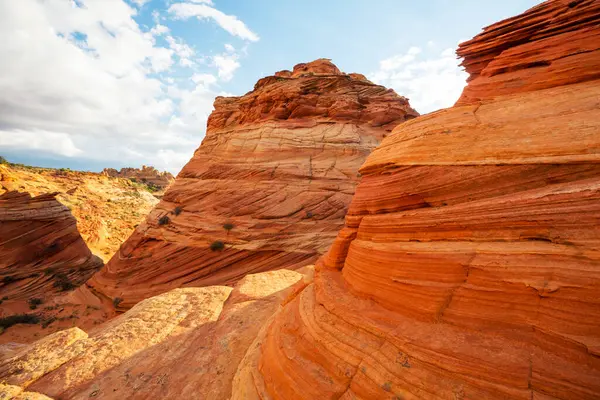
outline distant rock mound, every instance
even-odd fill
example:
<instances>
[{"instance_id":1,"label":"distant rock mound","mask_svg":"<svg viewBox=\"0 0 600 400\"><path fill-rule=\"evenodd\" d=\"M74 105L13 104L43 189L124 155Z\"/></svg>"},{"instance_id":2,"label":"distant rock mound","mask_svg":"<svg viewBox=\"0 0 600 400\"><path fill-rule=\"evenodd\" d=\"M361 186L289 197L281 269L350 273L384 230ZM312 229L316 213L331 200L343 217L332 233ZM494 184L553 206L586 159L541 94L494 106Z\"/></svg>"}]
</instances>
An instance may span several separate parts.
<instances>
[{"instance_id":1,"label":"distant rock mound","mask_svg":"<svg viewBox=\"0 0 600 400\"><path fill-rule=\"evenodd\" d=\"M126 178L134 181L151 185L159 189L165 189L174 181L174 176L170 173L166 171L162 172L151 166L144 166L140 169L136 168L122 168L118 170L111 168L105 168L101 173L110 177Z\"/></svg>"},{"instance_id":2,"label":"distant rock mound","mask_svg":"<svg viewBox=\"0 0 600 400\"><path fill-rule=\"evenodd\" d=\"M75 219L68 208L55 199L55 193L31 197L28 193L8 192L0 196L0 297L6 297L8 301L25 300L35 297L45 297L75 288L86 280L103 265L102 260L92 254L78 232Z\"/></svg>"},{"instance_id":3,"label":"distant rock mound","mask_svg":"<svg viewBox=\"0 0 600 400\"><path fill-rule=\"evenodd\" d=\"M358 169L370 152L393 127L418 115L410 106L407 99L386 88L341 72L327 59L296 66L293 73L281 73L260 80L253 91L241 97L217 97L208 124L207 134L200 147L169 188L158 205L125 243L104 269L88 282L89 288L110 298L122 297L121 309L128 308L143 299L177 287L233 284L248 273L284 268L295 269L314 262L329 246L341 227L358 179Z\"/></svg>"}]
</instances>

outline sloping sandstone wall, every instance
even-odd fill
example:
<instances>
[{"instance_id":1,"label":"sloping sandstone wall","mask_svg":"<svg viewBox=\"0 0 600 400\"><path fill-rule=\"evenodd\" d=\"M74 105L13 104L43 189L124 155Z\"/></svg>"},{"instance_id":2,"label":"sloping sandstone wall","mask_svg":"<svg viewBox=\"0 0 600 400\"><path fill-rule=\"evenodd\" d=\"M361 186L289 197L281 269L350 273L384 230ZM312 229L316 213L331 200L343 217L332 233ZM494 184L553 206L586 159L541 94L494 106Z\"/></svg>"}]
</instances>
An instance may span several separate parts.
<instances>
[{"instance_id":1,"label":"sloping sandstone wall","mask_svg":"<svg viewBox=\"0 0 600 400\"><path fill-rule=\"evenodd\" d=\"M409 105L407 100L389 89L374 84L357 74L343 74L328 60L320 59L260 80L252 91L241 97L216 98L205 139L156 207L100 273L87 282L94 291L110 298L122 297L121 309L126 309L143 299L177 287L232 284L247 274L282 268L295 269L312 263L327 250L339 230L358 181L358 169L370 152L393 127L418 115Z\"/></svg>"}]
</instances>

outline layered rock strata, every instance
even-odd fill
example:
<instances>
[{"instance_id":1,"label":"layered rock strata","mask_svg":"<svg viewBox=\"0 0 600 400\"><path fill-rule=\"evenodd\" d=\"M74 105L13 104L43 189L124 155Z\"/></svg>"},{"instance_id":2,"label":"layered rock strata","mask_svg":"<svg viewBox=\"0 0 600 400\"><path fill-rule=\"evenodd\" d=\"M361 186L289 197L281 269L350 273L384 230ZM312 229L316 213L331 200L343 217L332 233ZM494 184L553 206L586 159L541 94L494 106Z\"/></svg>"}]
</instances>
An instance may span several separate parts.
<instances>
[{"instance_id":1,"label":"layered rock strata","mask_svg":"<svg viewBox=\"0 0 600 400\"><path fill-rule=\"evenodd\" d=\"M217 97L205 139L156 207L100 273L87 283L94 291L110 298L122 297L121 309L126 309L142 299L177 287L233 284L246 274L280 268L295 269L311 263L327 250L339 230L358 181L358 169L369 153L395 125L418 116L405 98L356 74L343 74L330 61L321 59L260 80L252 91L241 97Z\"/></svg>"},{"instance_id":2,"label":"layered rock strata","mask_svg":"<svg viewBox=\"0 0 600 400\"><path fill-rule=\"evenodd\" d=\"M191 398L228 399L234 389L233 378L241 365L247 366L245 371L255 370L257 359L244 358L249 349L259 347L265 328L274 315L282 310L281 306L291 299L312 281L312 269L308 266L299 272L285 270L273 271L247 276L234 287L217 286L202 288L181 288L143 301L124 314L92 331L88 334L77 328L57 332L33 344L16 350L0 359L0 384L0 399L25 390L59 399L118 399Z\"/></svg>"},{"instance_id":3,"label":"layered rock strata","mask_svg":"<svg viewBox=\"0 0 600 400\"><path fill-rule=\"evenodd\" d=\"M81 284L103 265L102 261L91 253L77 230L76 221L67 207L63 205L55 199L55 193L31 197L28 193L8 192L0 196L0 296L5 300L22 300L72 289Z\"/></svg>"},{"instance_id":4,"label":"layered rock strata","mask_svg":"<svg viewBox=\"0 0 600 400\"><path fill-rule=\"evenodd\" d=\"M122 168L118 170L111 168L105 168L101 173L110 177L124 178L153 186L158 189L165 189L173 182L174 177L170 172L164 171L162 172L151 166L144 166L140 169L136 168Z\"/></svg>"},{"instance_id":5,"label":"layered rock strata","mask_svg":"<svg viewBox=\"0 0 600 400\"><path fill-rule=\"evenodd\" d=\"M346 225L327 255L320 261L314 284L297 296L271 325L260 350L259 373L251 375L252 393L234 394L233 399L440 399L596 399L600 397L600 142L600 3L596 1L548 1L517 17L495 24L459 48L472 78L457 105L410 121L397 127L368 158L360 170L363 177L346 217Z\"/></svg>"}]
</instances>

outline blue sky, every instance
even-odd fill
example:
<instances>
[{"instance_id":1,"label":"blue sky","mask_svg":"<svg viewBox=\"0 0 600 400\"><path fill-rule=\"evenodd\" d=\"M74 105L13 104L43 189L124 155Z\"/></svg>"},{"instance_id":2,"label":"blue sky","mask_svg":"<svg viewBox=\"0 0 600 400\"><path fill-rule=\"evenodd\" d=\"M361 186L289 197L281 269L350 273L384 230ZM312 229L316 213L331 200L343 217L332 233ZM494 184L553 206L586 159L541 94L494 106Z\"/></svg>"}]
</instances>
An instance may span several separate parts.
<instances>
[{"instance_id":1,"label":"blue sky","mask_svg":"<svg viewBox=\"0 0 600 400\"><path fill-rule=\"evenodd\" d=\"M359 72L409 98L414 108L423 113L451 106L461 92L466 76L459 67L454 52L458 43L474 36L486 25L517 14L539 3L535 0L476 1L472 0L429 0L425 1L381 0L284 1L278 0L21 0L0 2L0 97L0 154L12 161L34 165L91 170L147 164L176 173L189 159L204 137L206 121L215 95L240 95L248 92L259 78L317 58L329 58L344 72Z\"/></svg>"}]
</instances>

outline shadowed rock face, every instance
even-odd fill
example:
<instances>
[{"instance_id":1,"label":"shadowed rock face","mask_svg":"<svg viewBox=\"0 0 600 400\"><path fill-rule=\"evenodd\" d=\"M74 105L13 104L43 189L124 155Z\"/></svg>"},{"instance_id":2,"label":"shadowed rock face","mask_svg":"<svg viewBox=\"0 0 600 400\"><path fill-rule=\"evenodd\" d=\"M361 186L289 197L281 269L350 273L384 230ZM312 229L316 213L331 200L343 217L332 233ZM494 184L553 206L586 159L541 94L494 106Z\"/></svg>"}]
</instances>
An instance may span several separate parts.
<instances>
[{"instance_id":1,"label":"shadowed rock face","mask_svg":"<svg viewBox=\"0 0 600 400\"><path fill-rule=\"evenodd\" d=\"M111 298L122 297L121 309L128 308L140 300L176 287L232 284L248 273L282 268L295 269L314 262L329 247L343 223L343 219L355 189L358 169L370 152L393 127L418 115L409 105L407 100L388 89L371 83L361 76L343 74L328 60L321 59L260 80L253 91L241 97L216 98L214 111L209 118L207 135L194 156L183 169L157 206L101 272L87 283L93 290Z\"/></svg>"},{"instance_id":2,"label":"shadowed rock face","mask_svg":"<svg viewBox=\"0 0 600 400\"><path fill-rule=\"evenodd\" d=\"M233 398L313 399L318 398L361 399L471 398L484 399L597 399L600 395L600 79L600 3L596 1L549 1L515 18L493 25L459 48L472 79L457 105L399 125L368 158L360 170L363 176L346 217L346 223L331 249L318 265L315 282L294 299L272 323L260 351L259 372L250 377L256 389L251 396L234 394Z\"/></svg>"},{"instance_id":3,"label":"shadowed rock face","mask_svg":"<svg viewBox=\"0 0 600 400\"><path fill-rule=\"evenodd\" d=\"M36 296L42 296L56 293L63 289L71 289L83 282L102 266L102 261L91 253L77 230L76 221L68 209L54 198L54 194L41 195L33 198L28 193L8 192L0 196L0 297L6 296L12 300L21 300Z\"/></svg>"}]
</instances>

